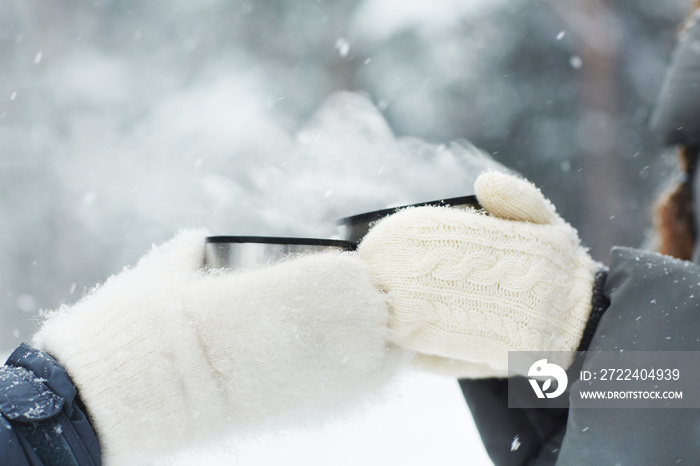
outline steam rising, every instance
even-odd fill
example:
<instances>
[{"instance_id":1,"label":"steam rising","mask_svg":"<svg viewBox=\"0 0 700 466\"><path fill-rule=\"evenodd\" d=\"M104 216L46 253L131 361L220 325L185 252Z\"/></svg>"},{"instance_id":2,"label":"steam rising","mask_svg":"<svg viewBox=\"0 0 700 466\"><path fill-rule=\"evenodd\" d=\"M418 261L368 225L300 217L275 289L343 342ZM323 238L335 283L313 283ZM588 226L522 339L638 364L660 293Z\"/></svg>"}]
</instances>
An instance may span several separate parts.
<instances>
[{"instance_id":1,"label":"steam rising","mask_svg":"<svg viewBox=\"0 0 700 466\"><path fill-rule=\"evenodd\" d=\"M89 188L83 198L86 210L105 205L110 213L171 226L172 231L186 224L207 226L214 234L328 237L336 236L336 221L343 217L388 207L472 194L474 179L485 169L502 168L489 157L466 142L437 145L413 138L397 138L376 106L367 97L352 93L332 94L296 135L289 131L255 94L240 91L251 87L207 82L200 86L175 94L159 103L148 116L126 134L103 164L93 167L98 185ZM82 167L65 163L60 168L68 185L76 186L75 171Z\"/></svg>"},{"instance_id":2,"label":"steam rising","mask_svg":"<svg viewBox=\"0 0 700 466\"><path fill-rule=\"evenodd\" d=\"M289 234L301 233L307 236L332 235L335 222L343 217L394 206L473 194L473 182L479 174L488 169L504 169L499 164L467 142L445 145L431 144L416 138L396 138L378 108L362 95L350 93L338 93L329 97L306 125L297 134L297 143L289 150L293 155L281 166L275 169L269 167L261 169L262 176L255 179L259 194L266 198L266 207L278 206L275 225L262 218L260 227ZM276 202L265 193L270 191L280 202Z\"/></svg>"}]
</instances>

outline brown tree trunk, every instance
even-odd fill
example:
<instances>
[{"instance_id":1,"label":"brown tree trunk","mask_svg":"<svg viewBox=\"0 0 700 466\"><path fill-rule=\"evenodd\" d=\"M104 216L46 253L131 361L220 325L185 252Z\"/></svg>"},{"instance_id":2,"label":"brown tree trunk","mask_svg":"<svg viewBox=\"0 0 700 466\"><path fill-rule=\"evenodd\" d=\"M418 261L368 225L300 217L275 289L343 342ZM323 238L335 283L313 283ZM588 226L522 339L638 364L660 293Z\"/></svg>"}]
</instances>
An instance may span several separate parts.
<instances>
[{"instance_id":1,"label":"brown tree trunk","mask_svg":"<svg viewBox=\"0 0 700 466\"><path fill-rule=\"evenodd\" d=\"M578 151L582 158L583 176L581 206L583 210L583 226L593 257L604 262L608 261L610 248L618 241L620 229L615 217L623 200L619 174L622 162L616 151L616 120L618 111L617 48L614 39L609 0L555 0L550 3L569 26L570 32L575 42L577 57L572 58L572 66L579 68L579 81L581 116L578 141Z\"/></svg>"}]
</instances>

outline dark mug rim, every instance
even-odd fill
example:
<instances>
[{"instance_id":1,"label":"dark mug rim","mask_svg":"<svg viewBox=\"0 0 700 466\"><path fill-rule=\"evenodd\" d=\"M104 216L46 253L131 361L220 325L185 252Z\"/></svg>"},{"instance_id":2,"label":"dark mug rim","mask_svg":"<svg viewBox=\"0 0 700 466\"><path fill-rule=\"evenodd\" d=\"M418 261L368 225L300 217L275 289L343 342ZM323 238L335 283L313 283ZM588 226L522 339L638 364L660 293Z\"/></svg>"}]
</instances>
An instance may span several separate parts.
<instances>
[{"instance_id":1,"label":"dark mug rim","mask_svg":"<svg viewBox=\"0 0 700 466\"><path fill-rule=\"evenodd\" d=\"M449 198L412 204L384 209L364 213L339 219L337 225L353 225L359 223L369 223L381 219L402 209L412 207L435 206L447 206L470 205L480 208L476 195L468 195L459 197Z\"/></svg>"},{"instance_id":2,"label":"dark mug rim","mask_svg":"<svg viewBox=\"0 0 700 466\"><path fill-rule=\"evenodd\" d=\"M292 245L318 246L327 247L336 247L352 251L355 247L353 243L347 241L332 239L326 239L295 237L258 236L207 236L205 242L208 243L235 243L239 244L244 243L267 244Z\"/></svg>"}]
</instances>

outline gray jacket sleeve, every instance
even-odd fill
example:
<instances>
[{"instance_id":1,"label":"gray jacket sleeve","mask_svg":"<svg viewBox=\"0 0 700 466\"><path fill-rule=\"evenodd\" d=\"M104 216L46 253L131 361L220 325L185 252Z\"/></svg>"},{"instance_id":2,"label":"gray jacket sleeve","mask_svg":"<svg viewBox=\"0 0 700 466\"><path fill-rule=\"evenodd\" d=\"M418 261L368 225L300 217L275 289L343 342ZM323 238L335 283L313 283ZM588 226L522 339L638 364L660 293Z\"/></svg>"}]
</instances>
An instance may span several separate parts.
<instances>
[{"instance_id":1,"label":"gray jacket sleeve","mask_svg":"<svg viewBox=\"0 0 700 466\"><path fill-rule=\"evenodd\" d=\"M605 290L611 305L600 321L584 362L584 369L596 367L597 351L700 351L700 267L689 262L676 260L669 257L627 248L615 248ZM557 465L570 466L611 464L632 465L654 465L697 464L700 453L700 409L586 409L573 406L569 410L568 423Z\"/></svg>"},{"instance_id":2,"label":"gray jacket sleeve","mask_svg":"<svg viewBox=\"0 0 700 466\"><path fill-rule=\"evenodd\" d=\"M492 461L498 466L515 466L535 464L539 466L551 466L555 465L567 421L567 409L559 408L552 409L534 408L509 408L508 397L509 384L517 384L522 387L514 389L514 393L522 393L530 388L526 378L518 377L509 380L496 378L469 380L464 378L459 383L485 447Z\"/></svg>"},{"instance_id":3,"label":"gray jacket sleeve","mask_svg":"<svg viewBox=\"0 0 700 466\"><path fill-rule=\"evenodd\" d=\"M648 465L697 464L700 453L700 409L597 409L570 407L567 412L556 409L508 409L507 381L503 379L459 381L489 454L497 465L521 465L596 466L612 464L643 466ZM597 351L700 351L700 266L660 255L627 248L614 248L611 265L601 291L609 301L609 305L597 324L583 363L583 369L596 368ZM521 446L511 452L510 444L517 434Z\"/></svg>"}]
</instances>

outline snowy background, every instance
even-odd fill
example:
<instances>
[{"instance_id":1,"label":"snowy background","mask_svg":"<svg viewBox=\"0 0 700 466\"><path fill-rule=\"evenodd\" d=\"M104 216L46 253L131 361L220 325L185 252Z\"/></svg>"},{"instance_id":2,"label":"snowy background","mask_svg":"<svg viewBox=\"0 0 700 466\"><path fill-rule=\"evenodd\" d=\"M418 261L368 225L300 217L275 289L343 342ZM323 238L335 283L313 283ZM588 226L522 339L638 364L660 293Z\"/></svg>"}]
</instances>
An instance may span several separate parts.
<instances>
[{"instance_id":1,"label":"snowy background","mask_svg":"<svg viewBox=\"0 0 700 466\"><path fill-rule=\"evenodd\" d=\"M470 143L537 183L577 229L596 258L606 263L611 244L638 245L646 241L649 203L674 166L674 157L654 143L645 127L657 94L677 26L690 4L689 0L475 0L253 1L0 0L0 350L8 351L34 332L39 311L77 300L84 290L135 260L154 243L163 242L184 226L206 226L215 234L277 234L324 237L334 235L336 218L390 205L471 194L471 181L481 167L491 164ZM394 398L349 420L336 420L325 429L275 432L258 439L235 440L216 454L225 465L237 458L241 464L373 464L380 463L426 464L428 455L438 455L440 464L465 464L465 456L474 451L473 465L486 461L455 381L413 374L397 383Z\"/></svg>"}]
</instances>

